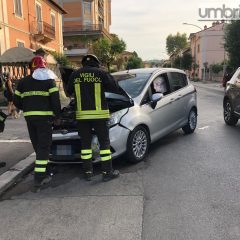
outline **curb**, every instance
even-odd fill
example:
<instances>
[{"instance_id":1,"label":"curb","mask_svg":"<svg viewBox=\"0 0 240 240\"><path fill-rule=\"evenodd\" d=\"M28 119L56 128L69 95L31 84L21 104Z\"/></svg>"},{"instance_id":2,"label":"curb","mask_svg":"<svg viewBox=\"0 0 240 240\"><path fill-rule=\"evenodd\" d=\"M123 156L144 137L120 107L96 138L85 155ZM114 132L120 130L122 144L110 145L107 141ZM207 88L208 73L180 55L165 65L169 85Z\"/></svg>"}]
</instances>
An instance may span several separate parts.
<instances>
[{"instance_id":1,"label":"curb","mask_svg":"<svg viewBox=\"0 0 240 240\"><path fill-rule=\"evenodd\" d=\"M13 185L13 184L17 182L17 180L27 173L31 171L34 167L35 157L35 153L32 153L26 158L22 160L12 167L7 171L1 175L0 176L0 195Z\"/></svg>"}]
</instances>

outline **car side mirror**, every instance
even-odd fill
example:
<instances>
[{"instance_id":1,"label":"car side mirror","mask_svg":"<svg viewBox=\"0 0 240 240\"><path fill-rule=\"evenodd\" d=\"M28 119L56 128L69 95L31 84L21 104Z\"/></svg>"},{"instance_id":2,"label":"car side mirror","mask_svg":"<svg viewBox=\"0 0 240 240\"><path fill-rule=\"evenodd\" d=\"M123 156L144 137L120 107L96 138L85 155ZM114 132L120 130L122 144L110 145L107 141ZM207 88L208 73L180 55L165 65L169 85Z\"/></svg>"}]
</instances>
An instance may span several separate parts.
<instances>
[{"instance_id":1,"label":"car side mirror","mask_svg":"<svg viewBox=\"0 0 240 240\"><path fill-rule=\"evenodd\" d=\"M162 93L156 93L152 95L151 98L151 104L152 108L155 108L158 101L162 99L163 95Z\"/></svg>"}]
</instances>

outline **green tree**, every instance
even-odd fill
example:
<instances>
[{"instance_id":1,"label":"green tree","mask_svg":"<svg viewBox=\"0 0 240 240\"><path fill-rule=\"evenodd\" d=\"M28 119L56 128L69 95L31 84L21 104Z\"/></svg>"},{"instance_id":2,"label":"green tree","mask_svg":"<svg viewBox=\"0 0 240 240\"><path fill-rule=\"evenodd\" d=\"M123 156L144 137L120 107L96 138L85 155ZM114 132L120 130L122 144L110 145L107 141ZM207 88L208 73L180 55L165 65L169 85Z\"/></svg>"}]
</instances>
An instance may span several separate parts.
<instances>
[{"instance_id":1,"label":"green tree","mask_svg":"<svg viewBox=\"0 0 240 240\"><path fill-rule=\"evenodd\" d=\"M240 66L240 24L240 20L237 20L232 22L226 26L225 33L225 49L227 52L229 56L229 65L235 69Z\"/></svg>"},{"instance_id":2,"label":"green tree","mask_svg":"<svg viewBox=\"0 0 240 240\"><path fill-rule=\"evenodd\" d=\"M211 68L213 73L217 74L223 70L223 65L218 63L216 64L214 64L210 65L210 69Z\"/></svg>"},{"instance_id":3,"label":"green tree","mask_svg":"<svg viewBox=\"0 0 240 240\"><path fill-rule=\"evenodd\" d=\"M187 47L187 37L186 33L182 34L179 33L179 32L175 35L171 35L173 34L168 35L168 36L166 40L166 46L168 54L170 55L174 53L178 53L181 50Z\"/></svg>"},{"instance_id":4,"label":"green tree","mask_svg":"<svg viewBox=\"0 0 240 240\"><path fill-rule=\"evenodd\" d=\"M128 60L128 61L126 65L126 69L133 69L142 68L143 66L143 62L141 58L139 57L138 56L136 52L135 53L134 51L133 56L131 56Z\"/></svg>"},{"instance_id":5,"label":"green tree","mask_svg":"<svg viewBox=\"0 0 240 240\"><path fill-rule=\"evenodd\" d=\"M103 65L107 66L108 70L110 70L111 63L126 49L126 45L124 41L120 39L119 39L117 35L114 35L112 41L109 40L105 38L101 38L95 42L94 42L93 46L93 50L94 54L96 54Z\"/></svg>"},{"instance_id":6,"label":"green tree","mask_svg":"<svg viewBox=\"0 0 240 240\"><path fill-rule=\"evenodd\" d=\"M185 53L187 54L183 54L181 62L181 68L185 70L191 70L192 66L193 59L191 54L189 53Z\"/></svg>"},{"instance_id":7,"label":"green tree","mask_svg":"<svg viewBox=\"0 0 240 240\"><path fill-rule=\"evenodd\" d=\"M67 56L61 53L55 52L51 52L51 54L52 54L54 58L58 63L59 64L63 66L70 66L72 65L71 61L67 58Z\"/></svg>"}]
</instances>

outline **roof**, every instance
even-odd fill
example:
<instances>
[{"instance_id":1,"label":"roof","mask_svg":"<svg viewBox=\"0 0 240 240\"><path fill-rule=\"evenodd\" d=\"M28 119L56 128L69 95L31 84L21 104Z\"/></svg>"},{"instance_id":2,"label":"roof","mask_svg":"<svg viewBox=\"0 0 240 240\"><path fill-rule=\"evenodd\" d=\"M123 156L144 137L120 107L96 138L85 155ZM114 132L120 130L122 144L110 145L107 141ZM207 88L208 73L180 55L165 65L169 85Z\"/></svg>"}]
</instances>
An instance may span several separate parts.
<instances>
[{"instance_id":1,"label":"roof","mask_svg":"<svg viewBox=\"0 0 240 240\"><path fill-rule=\"evenodd\" d=\"M66 10L59 5L59 4L54 1L56 0L47 0L51 3L57 8L64 14L67 14Z\"/></svg>"},{"instance_id":2,"label":"roof","mask_svg":"<svg viewBox=\"0 0 240 240\"><path fill-rule=\"evenodd\" d=\"M34 51L28 48L22 47L16 47L8 49L0 56L0 63L27 63L31 61L31 60L35 55L34 56Z\"/></svg>"}]
</instances>

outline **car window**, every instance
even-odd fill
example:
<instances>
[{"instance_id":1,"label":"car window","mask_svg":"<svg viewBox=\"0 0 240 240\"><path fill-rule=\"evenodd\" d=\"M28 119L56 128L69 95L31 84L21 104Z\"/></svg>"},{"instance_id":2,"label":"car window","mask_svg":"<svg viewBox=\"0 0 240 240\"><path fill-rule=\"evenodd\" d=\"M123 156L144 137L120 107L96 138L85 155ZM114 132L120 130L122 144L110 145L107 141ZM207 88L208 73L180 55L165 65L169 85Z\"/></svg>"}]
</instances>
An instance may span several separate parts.
<instances>
[{"instance_id":1,"label":"car window","mask_svg":"<svg viewBox=\"0 0 240 240\"><path fill-rule=\"evenodd\" d=\"M157 93L162 93L164 95L168 95L166 94L170 93L170 88L168 80L167 74L162 74L158 76L152 81L151 86L152 94Z\"/></svg>"},{"instance_id":2,"label":"car window","mask_svg":"<svg viewBox=\"0 0 240 240\"><path fill-rule=\"evenodd\" d=\"M152 74L146 73L136 73L132 74L128 73L123 73L125 74L117 74L112 76L117 80L120 87L129 94L132 98L136 97L140 94L147 82L151 75Z\"/></svg>"},{"instance_id":3,"label":"car window","mask_svg":"<svg viewBox=\"0 0 240 240\"><path fill-rule=\"evenodd\" d=\"M187 86L188 83L186 75L181 73L175 72L171 72L167 75L169 76L169 81L171 88L172 91L176 91L186 86Z\"/></svg>"}]
</instances>

